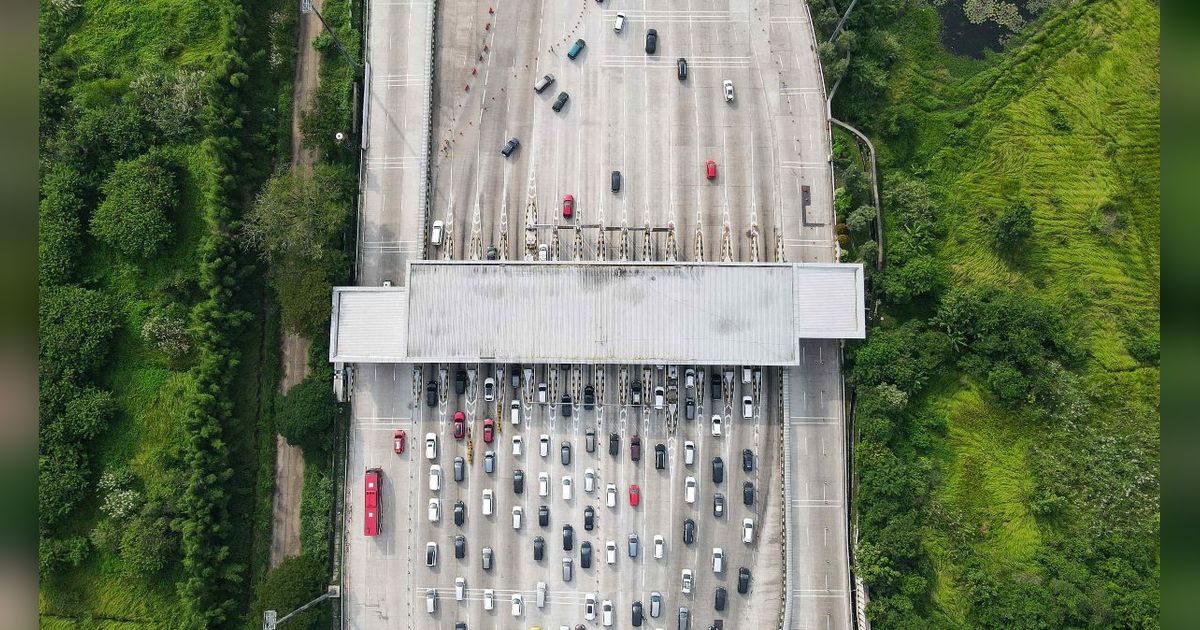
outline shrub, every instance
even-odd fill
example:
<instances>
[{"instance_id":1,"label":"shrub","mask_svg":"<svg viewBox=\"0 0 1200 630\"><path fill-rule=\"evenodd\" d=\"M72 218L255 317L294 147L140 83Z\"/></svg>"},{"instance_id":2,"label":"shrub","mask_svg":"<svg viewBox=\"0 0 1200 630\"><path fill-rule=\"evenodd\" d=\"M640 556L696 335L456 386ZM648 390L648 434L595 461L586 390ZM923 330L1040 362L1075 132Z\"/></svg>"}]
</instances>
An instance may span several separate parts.
<instances>
[{"instance_id":1,"label":"shrub","mask_svg":"<svg viewBox=\"0 0 1200 630\"><path fill-rule=\"evenodd\" d=\"M874 208L869 205L860 205L850 213L846 219L847 227L852 231L857 232L861 232L869 228L876 215Z\"/></svg>"},{"instance_id":2,"label":"shrub","mask_svg":"<svg viewBox=\"0 0 1200 630\"><path fill-rule=\"evenodd\" d=\"M191 334L186 321L167 312L152 313L145 321L142 328L142 337L145 342L171 358L178 358L187 354L191 348L192 344Z\"/></svg>"},{"instance_id":3,"label":"shrub","mask_svg":"<svg viewBox=\"0 0 1200 630\"><path fill-rule=\"evenodd\" d=\"M300 447L311 453L321 453L326 451L330 437L329 433L333 422L340 410L329 383L313 376L309 376L289 390L281 399L275 415L275 424L278 431L290 444Z\"/></svg>"},{"instance_id":4,"label":"shrub","mask_svg":"<svg viewBox=\"0 0 1200 630\"><path fill-rule=\"evenodd\" d=\"M75 379L95 372L107 357L111 338L117 327L114 306L106 296L98 291L71 286L45 288L41 291L39 306L39 347L40 371L43 383L65 379Z\"/></svg>"},{"instance_id":5,"label":"shrub","mask_svg":"<svg viewBox=\"0 0 1200 630\"><path fill-rule=\"evenodd\" d=\"M162 571L174 557L178 546L177 538L173 535L166 517L154 515L152 510L144 510L129 521L120 538L120 555L125 573L135 576L148 576Z\"/></svg>"},{"instance_id":6,"label":"shrub","mask_svg":"<svg viewBox=\"0 0 1200 630\"><path fill-rule=\"evenodd\" d=\"M300 534L302 552L321 560L323 564L328 564L332 529L332 514L334 499L334 480L319 470L317 465L306 465L300 508L301 529ZM311 458L310 462L316 463L317 458Z\"/></svg>"},{"instance_id":7,"label":"shrub","mask_svg":"<svg viewBox=\"0 0 1200 630\"><path fill-rule=\"evenodd\" d=\"M80 182L77 173L67 167L59 165L50 168L41 181L42 197L39 207L38 263L39 285L46 286L71 282L77 270L80 249L81 223L80 217L83 209L83 201L80 196Z\"/></svg>"},{"instance_id":8,"label":"shrub","mask_svg":"<svg viewBox=\"0 0 1200 630\"><path fill-rule=\"evenodd\" d=\"M172 175L157 157L145 155L137 159L118 163L103 185L104 199L91 219L91 232L98 239L129 257L147 259L155 255L172 237L172 229L168 214L176 203L176 186Z\"/></svg>"}]
</instances>

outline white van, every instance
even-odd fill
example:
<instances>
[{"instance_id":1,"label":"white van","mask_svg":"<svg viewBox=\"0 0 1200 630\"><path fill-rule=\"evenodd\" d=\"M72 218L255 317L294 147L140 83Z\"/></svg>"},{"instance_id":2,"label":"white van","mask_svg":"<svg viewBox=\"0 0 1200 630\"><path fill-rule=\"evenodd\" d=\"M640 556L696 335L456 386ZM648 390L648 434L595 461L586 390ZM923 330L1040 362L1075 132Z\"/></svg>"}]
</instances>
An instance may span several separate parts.
<instances>
[{"instance_id":1,"label":"white van","mask_svg":"<svg viewBox=\"0 0 1200 630\"><path fill-rule=\"evenodd\" d=\"M456 577L455 582L455 595L456 601L465 601L465 589L466 585L465 578L461 577Z\"/></svg>"},{"instance_id":2,"label":"white van","mask_svg":"<svg viewBox=\"0 0 1200 630\"><path fill-rule=\"evenodd\" d=\"M537 582L536 603L537 607L542 608L545 606L546 598L546 592L547 586L546 582Z\"/></svg>"},{"instance_id":3,"label":"white van","mask_svg":"<svg viewBox=\"0 0 1200 630\"><path fill-rule=\"evenodd\" d=\"M724 556L722 548L714 548L712 552L712 564L714 573L719 574L723 572L723 562Z\"/></svg>"},{"instance_id":4,"label":"white van","mask_svg":"<svg viewBox=\"0 0 1200 630\"><path fill-rule=\"evenodd\" d=\"M623 13L617 13L614 24L614 32L618 33L622 32L626 17Z\"/></svg>"},{"instance_id":5,"label":"white van","mask_svg":"<svg viewBox=\"0 0 1200 630\"><path fill-rule=\"evenodd\" d=\"M442 244L444 237L444 221L438 220L433 223L430 240L432 245L439 246Z\"/></svg>"},{"instance_id":6,"label":"white van","mask_svg":"<svg viewBox=\"0 0 1200 630\"><path fill-rule=\"evenodd\" d=\"M742 366L742 373L741 382L744 384L750 384L752 381L752 368L749 366Z\"/></svg>"},{"instance_id":7,"label":"white van","mask_svg":"<svg viewBox=\"0 0 1200 630\"><path fill-rule=\"evenodd\" d=\"M483 593L483 597L484 609L489 611L494 609L494 589L484 589Z\"/></svg>"},{"instance_id":8,"label":"white van","mask_svg":"<svg viewBox=\"0 0 1200 630\"><path fill-rule=\"evenodd\" d=\"M512 508L512 522L514 530L519 530L521 526L521 522L523 514L523 509L519 506Z\"/></svg>"},{"instance_id":9,"label":"white van","mask_svg":"<svg viewBox=\"0 0 1200 630\"><path fill-rule=\"evenodd\" d=\"M482 503L483 513L486 517L492 515L494 502L494 494L492 489L484 489L482 495Z\"/></svg>"},{"instance_id":10,"label":"white van","mask_svg":"<svg viewBox=\"0 0 1200 630\"><path fill-rule=\"evenodd\" d=\"M521 408L521 404L519 400L513 400L510 404L510 414L511 424L515 426L520 424Z\"/></svg>"},{"instance_id":11,"label":"white van","mask_svg":"<svg viewBox=\"0 0 1200 630\"><path fill-rule=\"evenodd\" d=\"M690 504L696 502L697 484L695 477L691 476L687 476L685 480L685 501Z\"/></svg>"},{"instance_id":12,"label":"white van","mask_svg":"<svg viewBox=\"0 0 1200 630\"><path fill-rule=\"evenodd\" d=\"M437 609L437 594L436 589L428 589L426 592L426 605L427 613L434 614Z\"/></svg>"}]
</instances>

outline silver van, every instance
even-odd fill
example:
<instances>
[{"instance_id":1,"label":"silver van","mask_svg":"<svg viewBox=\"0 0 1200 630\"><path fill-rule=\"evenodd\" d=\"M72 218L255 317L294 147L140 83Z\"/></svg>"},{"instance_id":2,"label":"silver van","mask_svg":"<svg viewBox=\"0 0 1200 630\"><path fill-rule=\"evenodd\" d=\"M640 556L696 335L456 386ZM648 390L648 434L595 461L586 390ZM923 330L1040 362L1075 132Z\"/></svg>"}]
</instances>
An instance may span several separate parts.
<instances>
[{"instance_id":1,"label":"silver van","mask_svg":"<svg viewBox=\"0 0 1200 630\"><path fill-rule=\"evenodd\" d=\"M564 558L562 561L562 573L564 582L571 582L573 575L573 560L570 558Z\"/></svg>"},{"instance_id":2,"label":"silver van","mask_svg":"<svg viewBox=\"0 0 1200 630\"><path fill-rule=\"evenodd\" d=\"M545 582L538 582L536 589L536 603L537 607L541 608L545 606L547 585Z\"/></svg>"},{"instance_id":3,"label":"silver van","mask_svg":"<svg viewBox=\"0 0 1200 630\"><path fill-rule=\"evenodd\" d=\"M680 607L678 614L678 630L690 630L690 613L688 607Z\"/></svg>"}]
</instances>

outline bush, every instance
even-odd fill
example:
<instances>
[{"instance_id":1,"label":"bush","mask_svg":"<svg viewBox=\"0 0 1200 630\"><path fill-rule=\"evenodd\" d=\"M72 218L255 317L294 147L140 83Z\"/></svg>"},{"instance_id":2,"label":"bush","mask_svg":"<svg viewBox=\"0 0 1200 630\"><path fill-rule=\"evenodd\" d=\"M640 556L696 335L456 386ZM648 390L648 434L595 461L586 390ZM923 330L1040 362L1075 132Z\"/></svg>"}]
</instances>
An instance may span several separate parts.
<instances>
[{"instance_id":1,"label":"bush","mask_svg":"<svg viewBox=\"0 0 1200 630\"><path fill-rule=\"evenodd\" d=\"M69 283L77 273L79 254L81 247L81 216L83 209L83 201L80 196L81 185L77 173L64 166L52 166L41 181L42 197L39 207L38 264L40 287Z\"/></svg>"},{"instance_id":2,"label":"bush","mask_svg":"<svg viewBox=\"0 0 1200 630\"><path fill-rule=\"evenodd\" d=\"M322 562L307 553L302 555L285 558L279 565L268 573L259 586L251 621L261 620L264 610L275 610L282 617L319 596L327 590L328 580L325 567ZM318 605L290 619L286 625L298 628L315 628L322 611Z\"/></svg>"},{"instance_id":3,"label":"bush","mask_svg":"<svg viewBox=\"0 0 1200 630\"><path fill-rule=\"evenodd\" d=\"M850 213L846 219L846 225L852 231L857 232L861 232L869 228L876 216L874 208L869 205L861 205Z\"/></svg>"},{"instance_id":4,"label":"bush","mask_svg":"<svg viewBox=\"0 0 1200 630\"><path fill-rule=\"evenodd\" d=\"M287 330L311 338L328 333L331 294L333 283L344 276L345 258L340 251L326 262L310 258L286 258L273 265L270 271L271 285L278 299L283 327Z\"/></svg>"},{"instance_id":5,"label":"bush","mask_svg":"<svg viewBox=\"0 0 1200 630\"><path fill-rule=\"evenodd\" d=\"M318 458L311 458L305 468L304 482L302 492L300 510L301 527L300 532L301 548L304 553L320 560L328 567L332 529L332 519L334 499L334 480L319 470Z\"/></svg>"},{"instance_id":6,"label":"bush","mask_svg":"<svg viewBox=\"0 0 1200 630\"><path fill-rule=\"evenodd\" d=\"M192 344L191 334L186 321L168 312L159 312L153 314L146 319L141 330L143 340L148 344L169 357L175 359L185 356L190 351Z\"/></svg>"},{"instance_id":7,"label":"bush","mask_svg":"<svg viewBox=\"0 0 1200 630\"><path fill-rule=\"evenodd\" d=\"M127 575L145 577L160 572L177 557L178 542L170 527L169 521L164 517L155 515L152 510L144 508L143 511L129 521L121 536L119 548L124 571Z\"/></svg>"},{"instance_id":8,"label":"bush","mask_svg":"<svg viewBox=\"0 0 1200 630\"><path fill-rule=\"evenodd\" d=\"M313 454L326 452L331 438L330 430L334 420L340 412L340 407L333 395L331 384L325 380L309 376L289 390L281 399L275 414L275 425L278 431L291 445L303 448L307 452Z\"/></svg>"},{"instance_id":9,"label":"bush","mask_svg":"<svg viewBox=\"0 0 1200 630\"><path fill-rule=\"evenodd\" d=\"M153 257L172 237L172 228L168 215L177 202L174 178L157 157L145 155L135 160L118 163L103 185L104 199L91 219L91 232L95 237L128 257L146 259Z\"/></svg>"},{"instance_id":10,"label":"bush","mask_svg":"<svg viewBox=\"0 0 1200 630\"><path fill-rule=\"evenodd\" d=\"M45 287L41 293L39 307L39 346L40 372L43 384L53 381L78 379L97 371L108 355L111 338L117 327L114 305L108 297L97 291L73 286Z\"/></svg>"}]
</instances>

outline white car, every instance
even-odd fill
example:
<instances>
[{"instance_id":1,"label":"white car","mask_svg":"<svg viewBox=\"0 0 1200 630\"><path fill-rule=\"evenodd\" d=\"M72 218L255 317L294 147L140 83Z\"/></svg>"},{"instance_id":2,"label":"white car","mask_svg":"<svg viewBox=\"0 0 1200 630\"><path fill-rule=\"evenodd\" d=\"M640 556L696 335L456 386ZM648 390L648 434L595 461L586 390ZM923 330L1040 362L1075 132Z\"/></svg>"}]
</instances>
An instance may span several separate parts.
<instances>
[{"instance_id":1,"label":"white car","mask_svg":"<svg viewBox=\"0 0 1200 630\"><path fill-rule=\"evenodd\" d=\"M613 604L611 600L604 600L602 604L602 608L603 626L612 626L614 613L613 610Z\"/></svg>"},{"instance_id":2,"label":"white car","mask_svg":"<svg viewBox=\"0 0 1200 630\"><path fill-rule=\"evenodd\" d=\"M687 476L685 480L685 501L690 504L695 503L697 490L697 482L694 476Z\"/></svg>"},{"instance_id":3,"label":"white car","mask_svg":"<svg viewBox=\"0 0 1200 630\"><path fill-rule=\"evenodd\" d=\"M437 456L437 435L431 432L426 434L425 443L425 454L428 460L434 460Z\"/></svg>"},{"instance_id":4,"label":"white car","mask_svg":"<svg viewBox=\"0 0 1200 630\"><path fill-rule=\"evenodd\" d=\"M727 79L723 81L724 95L726 102L733 102L735 98L733 82Z\"/></svg>"},{"instance_id":5,"label":"white car","mask_svg":"<svg viewBox=\"0 0 1200 630\"><path fill-rule=\"evenodd\" d=\"M587 593L585 597L585 619L590 621L595 619L596 611L596 597L595 593Z\"/></svg>"},{"instance_id":6,"label":"white car","mask_svg":"<svg viewBox=\"0 0 1200 630\"><path fill-rule=\"evenodd\" d=\"M432 245L439 246L443 243L444 229L444 223L442 220L438 220L433 223L430 240Z\"/></svg>"},{"instance_id":7,"label":"white car","mask_svg":"<svg viewBox=\"0 0 1200 630\"><path fill-rule=\"evenodd\" d=\"M489 611L494 609L494 589L484 589L483 593L483 597L484 609Z\"/></svg>"},{"instance_id":8,"label":"white car","mask_svg":"<svg viewBox=\"0 0 1200 630\"><path fill-rule=\"evenodd\" d=\"M665 389L661 386L657 386L654 390L654 405L655 409L659 410L663 409L665 402Z\"/></svg>"},{"instance_id":9,"label":"white car","mask_svg":"<svg viewBox=\"0 0 1200 630\"><path fill-rule=\"evenodd\" d=\"M694 442L689 440L690 441L685 441L684 450L684 461L685 465L691 466L695 464L695 455L696 451Z\"/></svg>"},{"instance_id":10,"label":"white car","mask_svg":"<svg viewBox=\"0 0 1200 630\"><path fill-rule=\"evenodd\" d=\"M696 381L696 371L692 368L688 368L685 372L685 389L694 389Z\"/></svg>"},{"instance_id":11,"label":"white car","mask_svg":"<svg viewBox=\"0 0 1200 630\"><path fill-rule=\"evenodd\" d=\"M616 506L616 488L614 484L608 483L606 490L606 505L611 508Z\"/></svg>"},{"instance_id":12,"label":"white car","mask_svg":"<svg viewBox=\"0 0 1200 630\"><path fill-rule=\"evenodd\" d=\"M614 32L619 33L622 31L625 21L625 15L622 13L617 13L614 24Z\"/></svg>"},{"instance_id":13,"label":"white car","mask_svg":"<svg viewBox=\"0 0 1200 630\"><path fill-rule=\"evenodd\" d=\"M429 489L432 491L439 491L441 483L441 466L436 464L431 466L429 480Z\"/></svg>"},{"instance_id":14,"label":"white car","mask_svg":"<svg viewBox=\"0 0 1200 630\"><path fill-rule=\"evenodd\" d=\"M518 617L522 615L523 607L523 600L522 596L518 594L514 594L511 599L511 612L514 617Z\"/></svg>"},{"instance_id":15,"label":"white car","mask_svg":"<svg viewBox=\"0 0 1200 630\"><path fill-rule=\"evenodd\" d=\"M616 541L608 540L605 547L606 549L606 562L610 565L615 564L616 560L616 554L617 548L615 542Z\"/></svg>"},{"instance_id":16,"label":"white car","mask_svg":"<svg viewBox=\"0 0 1200 630\"><path fill-rule=\"evenodd\" d=\"M742 523L742 539L744 543L749 544L753 543L754 529L753 519L745 518Z\"/></svg>"},{"instance_id":17,"label":"white car","mask_svg":"<svg viewBox=\"0 0 1200 630\"><path fill-rule=\"evenodd\" d=\"M713 437L722 437L722 424L723 420L721 415L715 413L712 417L712 426L711 433Z\"/></svg>"},{"instance_id":18,"label":"white car","mask_svg":"<svg viewBox=\"0 0 1200 630\"><path fill-rule=\"evenodd\" d=\"M656 535L653 537L654 551L654 557L657 559L661 559L664 554L665 543L663 535Z\"/></svg>"},{"instance_id":19,"label":"white car","mask_svg":"<svg viewBox=\"0 0 1200 630\"><path fill-rule=\"evenodd\" d=\"M562 476L563 498L566 501L571 501L573 494L573 483L570 475Z\"/></svg>"},{"instance_id":20,"label":"white car","mask_svg":"<svg viewBox=\"0 0 1200 630\"><path fill-rule=\"evenodd\" d=\"M484 516L489 516L493 514L494 500L494 494L492 489L484 489L482 495L482 507Z\"/></svg>"},{"instance_id":21,"label":"white car","mask_svg":"<svg viewBox=\"0 0 1200 630\"><path fill-rule=\"evenodd\" d=\"M590 493L594 491L596 481L595 472L593 468L588 468L585 470L584 483L584 487L585 493Z\"/></svg>"},{"instance_id":22,"label":"white car","mask_svg":"<svg viewBox=\"0 0 1200 630\"><path fill-rule=\"evenodd\" d=\"M713 548L712 555L712 566L715 574L719 574L723 572L723 564L724 556L722 548Z\"/></svg>"},{"instance_id":23,"label":"white car","mask_svg":"<svg viewBox=\"0 0 1200 630\"><path fill-rule=\"evenodd\" d=\"M521 408L521 404L519 400L513 400L510 404L510 413L511 423L515 426L520 424Z\"/></svg>"},{"instance_id":24,"label":"white car","mask_svg":"<svg viewBox=\"0 0 1200 630\"><path fill-rule=\"evenodd\" d=\"M521 526L523 511L522 507L518 506L512 508L512 524L514 530L519 530Z\"/></svg>"},{"instance_id":25,"label":"white car","mask_svg":"<svg viewBox=\"0 0 1200 630\"><path fill-rule=\"evenodd\" d=\"M437 498L431 498L428 505L428 520L435 523L440 521L440 500Z\"/></svg>"},{"instance_id":26,"label":"white car","mask_svg":"<svg viewBox=\"0 0 1200 630\"><path fill-rule=\"evenodd\" d=\"M550 442L550 437L546 434L541 434L539 438L539 451L541 457L547 457L549 452Z\"/></svg>"},{"instance_id":27,"label":"white car","mask_svg":"<svg viewBox=\"0 0 1200 630\"><path fill-rule=\"evenodd\" d=\"M742 398L742 414L744 419L748 420L753 418L753 401L751 396L747 395Z\"/></svg>"},{"instance_id":28,"label":"white car","mask_svg":"<svg viewBox=\"0 0 1200 630\"><path fill-rule=\"evenodd\" d=\"M538 481L539 485L538 488L539 496L546 497L549 493L549 488L550 478L548 472L540 472L538 476Z\"/></svg>"},{"instance_id":29,"label":"white car","mask_svg":"<svg viewBox=\"0 0 1200 630\"><path fill-rule=\"evenodd\" d=\"M544 382L539 383L537 388L538 396L538 402L543 403L547 403L547 397L548 391L547 384Z\"/></svg>"},{"instance_id":30,"label":"white car","mask_svg":"<svg viewBox=\"0 0 1200 630\"><path fill-rule=\"evenodd\" d=\"M494 378L488 377L484 383L484 398L486 402L493 402L495 399L495 392L496 390Z\"/></svg>"},{"instance_id":31,"label":"white car","mask_svg":"<svg viewBox=\"0 0 1200 630\"><path fill-rule=\"evenodd\" d=\"M455 582L455 593L456 601L464 601L466 584L465 578L461 577L456 577Z\"/></svg>"},{"instance_id":32,"label":"white car","mask_svg":"<svg viewBox=\"0 0 1200 630\"><path fill-rule=\"evenodd\" d=\"M686 568L682 570L681 579L682 583L681 592L684 594L690 594L693 586L693 573L691 569Z\"/></svg>"},{"instance_id":33,"label":"white car","mask_svg":"<svg viewBox=\"0 0 1200 630\"><path fill-rule=\"evenodd\" d=\"M519 456L522 454L522 450L523 442L522 437L518 435L514 435L512 438L512 454L515 456Z\"/></svg>"}]
</instances>

